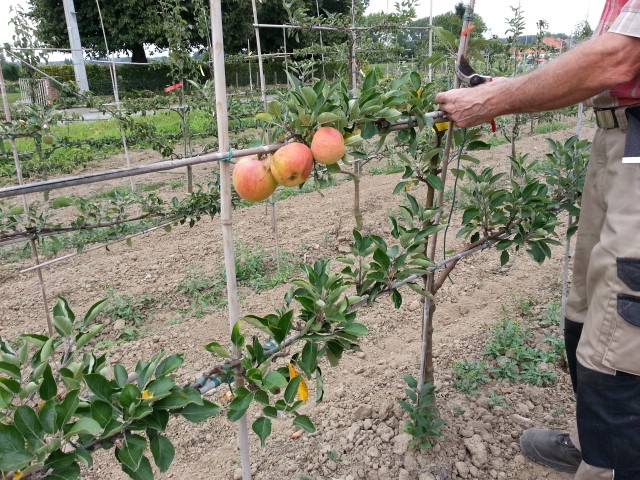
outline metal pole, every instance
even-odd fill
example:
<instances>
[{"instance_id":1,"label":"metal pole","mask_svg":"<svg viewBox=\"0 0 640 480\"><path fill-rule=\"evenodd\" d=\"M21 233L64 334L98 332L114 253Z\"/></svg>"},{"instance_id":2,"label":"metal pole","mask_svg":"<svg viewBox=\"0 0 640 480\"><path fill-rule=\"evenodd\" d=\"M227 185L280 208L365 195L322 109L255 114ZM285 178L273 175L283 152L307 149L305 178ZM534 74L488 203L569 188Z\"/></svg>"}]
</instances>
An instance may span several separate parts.
<instances>
[{"instance_id":1,"label":"metal pole","mask_svg":"<svg viewBox=\"0 0 640 480\"><path fill-rule=\"evenodd\" d=\"M323 78L326 78L325 64L324 47L322 31L320 31L319 37L320 41L321 53L322 66ZM320 13L319 4L318 0L316 0L316 12L318 17L320 17ZM286 57L285 55L285 59L286 61ZM286 53L286 48L285 51Z\"/></svg>"},{"instance_id":2,"label":"metal pole","mask_svg":"<svg viewBox=\"0 0 640 480\"><path fill-rule=\"evenodd\" d=\"M96 183L109 180L171 170L191 165L196 165L246 156L272 153L282 147L282 142L257 147L212 153L182 159L166 160L150 164L133 166L129 168L124 168L76 176L30 183L22 185L0 188L0 199L21 195L59 189L79 185ZM401 120L394 123L389 127L389 131L396 131L408 128L415 125L415 116L410 119ZM429 118L440 121L448 120L442 111L434 111L423 115L423 119Z\"/></svg>"},{"instance_id":3,"label":"metal pole","mask_svg":"<svg viewBox=\"0 0 640 480\"><path fill-rule=\"evenodd\" d=\"M235 258L232 219L231 184L231 164L227 161L220 163L220 189L221 217L227 288L227 292L230 332L239 319L239 304L236 280ZM212 39L212 52L215 83L215 94L218 129L219 151L224 152L229 150L228 113L223 40L221 0L210 0ZM248 435L247 418L245 414L238 422L239 446L243 480L251 480L251 468ZM244 386L244 378L240 375L236 375L235 385L237 389ZM240 353L234 344L231 354L236 358Z\"/></svg>"},{"instance_id":4,"label":"metal pole","mask_svg":"<svg viewBox=\"0 0 640 480\"><path fill-rule=\"evenodd\" d=\"M63 0L65 15L71 50L72 60L74 68L75 79L81 92L85 92L89 90L89 88L84 61L84 57L79 33L77 24L76 13L73 0Z\"/></svg>"},{"instance_id":5,"label":"metal pole","mask_svg":"<svg viewBox=\"0 0 640 480\"><path fill-rule=\"evenodd\" d=\"M116 110L120 112L121 105L119 95L119 90L117 78L116 66L113 60L110 65L114 95ZM120 126L121 137L123 145L126 163L126 165L129 169L131 167L131 163L126 136L126 133L122 122L118 122ZM129 179L131 191L135 191L135 183L133 177L130 177Z\"/></svg>"},{"instance_id":6,"label":"metal pole","mask_svg":"<svg viewBox=\"0 0 640 480\"><path fill-rule=\"evenodd\" d=\"M249 57L249 71L250 87L250 91L253 92L253 84L252 73L251 64L251 60ZM248 48L247 51L248 56L250 53L250 41L248 38L247 43Z\"/></svg>"},{"instance_id":7,"label":"metal pole","mask_svg":"<svg viewBox=\"0 0 640 480\"><path fill-rule=\"evenodd\" d=\"M40 291L42 297L48 331L50 336L53 336L53 327L49 310L45 285L42 273L39 268L37 272ZM0 91L3 103L5 118L7 122L12 122L11 112L8 99L4 77L0 67ZM17 177L19 185L23 185L23 180L20 162L15 138L11 138L10 141L12 149ZM30 242L32 257L35 266L39 265L39 258L35 240L31 238ZM25 214L29 212L29 202L26 194L22 194L22 199L23 207Z\"/></svg>"}]
</instances>

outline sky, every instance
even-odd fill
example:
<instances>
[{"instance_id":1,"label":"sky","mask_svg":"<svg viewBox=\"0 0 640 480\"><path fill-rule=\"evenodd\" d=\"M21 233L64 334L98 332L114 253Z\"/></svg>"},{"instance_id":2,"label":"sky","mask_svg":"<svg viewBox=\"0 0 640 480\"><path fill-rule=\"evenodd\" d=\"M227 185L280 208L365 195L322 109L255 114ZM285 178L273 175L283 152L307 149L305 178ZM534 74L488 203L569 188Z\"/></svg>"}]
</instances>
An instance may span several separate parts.
<instances>
[{"instance_id":1,"label":"sky","mask_svg":"<svg viewBox=\"0 0 640 480\"><path fill-rule=\"evenodd\" d=\"M510 6L517 6L520 1L526 23L525 34L536 34L536 22L544 18L549 24L549 31L555 33L563 33L570 34L578 22L587 19L593 29L597 25L605 0L477 0L475 10L484 20L491 34L503 37L507 28L506 18L512 18L512 12ZM7 23L10 17L9 10L11 5L21 4L26 10L28 0L0 0L0 43L11 42L12 30ZM394 11L395 0L370 0L370 6L367 13ZM458 0L439 0L433 3L433 16L453 10ZM421 0L417 9L417 18L429 17L430 0Z\"/></svg>"}]
</instances>

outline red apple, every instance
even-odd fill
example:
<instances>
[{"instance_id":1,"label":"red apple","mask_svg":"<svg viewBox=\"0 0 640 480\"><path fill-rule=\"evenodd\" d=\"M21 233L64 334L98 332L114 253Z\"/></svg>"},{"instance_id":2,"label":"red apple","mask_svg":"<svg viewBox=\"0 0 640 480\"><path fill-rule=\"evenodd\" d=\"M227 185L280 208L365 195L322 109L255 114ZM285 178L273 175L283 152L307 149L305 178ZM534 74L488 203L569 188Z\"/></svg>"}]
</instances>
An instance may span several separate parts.
<instances>
[{"instance_id":1,"label":"red apple","mask_svg":"<svg viewBox=\"0 0 640 480\"><path fill-rule=\"evenodd\" d=\"M259 159L257 155L239 158L234 166L232 177L234 187L241 198L251 202L255 202L263 200L269 197L277 189L277 183L269 170L267 162Z\"/></svg>"},{"instance_id":2,"label":"red apple","mask_svg":"<svg viewBox=\"0 0 640 480\"><path fill-rule=\"evenodd\" d=\"M336 129L332 127L321 127L316 132L313 137L310 148L314 158L319 163L325 165L333 164L339 161L345 154L345 146L342 134Z\"/></svg>"},{"instance_id":3,"label":"red apple","mask_svg":"<svg viewBox=\"0 0 640 480\"><path fill-rule=\"evenodd\" d=\"M281 185L289 187L300 185L309 177L313 166L313 156L309 147L301 143L290 143L277 150L272 156L270 160L270 167L271 173L277 182Z\"/></svg>"}]
</instances>

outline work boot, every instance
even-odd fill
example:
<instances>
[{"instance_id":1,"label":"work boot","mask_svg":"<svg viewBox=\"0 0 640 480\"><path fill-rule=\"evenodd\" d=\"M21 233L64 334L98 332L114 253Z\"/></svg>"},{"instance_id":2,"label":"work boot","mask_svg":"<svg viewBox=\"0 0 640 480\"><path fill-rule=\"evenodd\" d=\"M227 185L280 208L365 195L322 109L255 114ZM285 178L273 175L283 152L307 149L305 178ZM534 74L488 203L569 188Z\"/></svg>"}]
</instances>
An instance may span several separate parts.
<instances>
[{"instance_id":1,"label":"work boot","mask_svg":"<svg viewBox=\"0 0 640 480\"><path fill-rule=\"evenodd\" d=\"M568 433L557 431L534 428L530 428L523 433L520 439L520 444L522 452L529 458L537 463L561 472L575 473L582 460L581 452L575 447L571 441Z\"/></svg>"}]
</instances>

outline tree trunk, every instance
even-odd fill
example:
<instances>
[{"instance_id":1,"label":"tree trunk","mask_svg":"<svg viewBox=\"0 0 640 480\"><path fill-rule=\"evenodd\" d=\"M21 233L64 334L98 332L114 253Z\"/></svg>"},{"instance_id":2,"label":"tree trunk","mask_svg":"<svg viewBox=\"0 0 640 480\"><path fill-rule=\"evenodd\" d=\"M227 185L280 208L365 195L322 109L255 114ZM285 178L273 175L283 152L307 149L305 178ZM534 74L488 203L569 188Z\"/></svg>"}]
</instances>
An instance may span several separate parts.
<instances>
[{"instance_id":1,"label":"tree trunk","mask_svg":"<svg viewBox=\"0 0 640 480\"><path fill-rule=\"evenodd\" d=\"M136 44L131 46L132 62L137 63L148 63L145 50L143 44Z\"/></svg>"}]
</instances>

